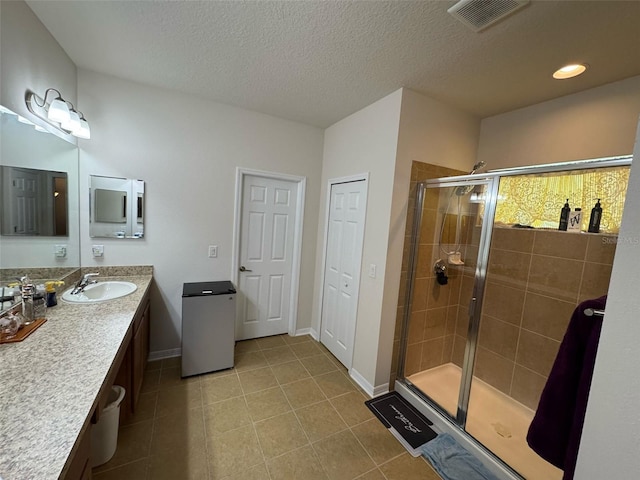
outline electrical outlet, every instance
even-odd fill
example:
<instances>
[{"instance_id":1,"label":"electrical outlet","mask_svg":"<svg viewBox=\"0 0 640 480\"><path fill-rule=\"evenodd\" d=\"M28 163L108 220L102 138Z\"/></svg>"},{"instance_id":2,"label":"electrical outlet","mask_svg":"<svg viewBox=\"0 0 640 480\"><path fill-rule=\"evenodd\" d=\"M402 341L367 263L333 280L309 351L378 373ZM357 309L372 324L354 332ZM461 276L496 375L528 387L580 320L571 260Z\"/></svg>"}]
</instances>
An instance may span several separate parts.
<instances>
[{"instance_id":1,"label":"electrical outlet","mask_svg":"<svg viewBox=\"0 0 640 480\"><path fill-rule=\"evenodd\" d=\"M369 276L372 278L376 278L376 265L374 264L370 264L369 271Z\"/></svg>"},{"instance_id":2,"label":"electrical outlet","mask_svg":"<svg viewBox=\"0 0 640 480\"><path fill-rule=\"evenodd\" d=\"M55 256L59 258L63 258L66 257L67 251L67 246L65 245L55 245L54 248L54 252Z\"/></svg>"},{"instance_id":3,"label":"electrical outlet","mask_svg":"<svg viewBox=\"0 0 640 480\"><path fill-rule=\"evenodd\" d=\"M210 245L208 248L208 254L209 258L216 258L218 253L218 246L216 245Z\"/></svg>"},{"instance_id":4,"label":"electrical outlet","mask_svg":"<svg viewBox=\"0 0 640 480\"><path fill-rule=\"evenodd\" d=\"M92 245L92 251L93 257L102 257L104 253L104 245Z\"/></svg>"}]
</instances>

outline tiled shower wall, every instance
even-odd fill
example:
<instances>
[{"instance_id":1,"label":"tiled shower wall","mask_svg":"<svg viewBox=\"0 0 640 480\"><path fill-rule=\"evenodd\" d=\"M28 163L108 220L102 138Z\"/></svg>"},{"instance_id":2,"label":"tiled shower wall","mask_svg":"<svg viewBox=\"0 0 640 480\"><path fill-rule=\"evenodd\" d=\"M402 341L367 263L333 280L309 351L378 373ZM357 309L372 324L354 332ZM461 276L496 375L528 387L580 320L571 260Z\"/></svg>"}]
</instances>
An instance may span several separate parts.
<instances>
[{"instance_id":1,"label":"tiled shower wall","mask_svg":"<svg viewBox=\"0 0 640 480\"><path fill-rule=\"evenodd\" d=\"M419 247L419 256L414 287L413 311L410 320L409 343L405 367L405 376L450 361L450 356L457 317L457 308L461 276L454 271L449 272L449 285L442 287L436 283L432 265L438 257L436 231L438 199L438 191L428 190L424 203L421 239ZM396 376L400 353L400 341L409 276L408 272L412 238L411 236L414 216L416 187L418 182L430 179L464 174L464 172L435 165L413 161L412 168L410 193L408 206L400 289L397 312L392 366L390 384L393 388Z\"/></svg>"},{"instance_id":2,"label":"tiled shower wall","mask_svg":"<svg viewBox=\"0 0 640 480\"><path fill-rule=\"evenodd\" d=\"M495 227L492 236L487 278L474 375L530 408L535 409L571 316L577 304L584 300L598 297L607 293L617 238L609 235Z\"/></svg>"}]
</instances>

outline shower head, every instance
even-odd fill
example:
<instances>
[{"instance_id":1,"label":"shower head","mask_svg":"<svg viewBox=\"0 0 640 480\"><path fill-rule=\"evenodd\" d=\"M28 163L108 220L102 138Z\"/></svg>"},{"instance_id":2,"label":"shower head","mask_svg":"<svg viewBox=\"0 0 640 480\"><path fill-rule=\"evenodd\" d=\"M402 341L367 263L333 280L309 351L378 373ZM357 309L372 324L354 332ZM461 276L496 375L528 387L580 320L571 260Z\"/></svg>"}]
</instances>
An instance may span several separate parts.
<instances>
[{"instance_id":1,"label":"shower head","mask_svg":"<svg viewBox=\"0 0 640 480\"><path fill-rule=\"evenodd\" d=\"M474 174L479 170L483 168L486 164L486 162L482 161L480 161L473 165L472 169L469 174Z\"/></svg>"}]
</instances>

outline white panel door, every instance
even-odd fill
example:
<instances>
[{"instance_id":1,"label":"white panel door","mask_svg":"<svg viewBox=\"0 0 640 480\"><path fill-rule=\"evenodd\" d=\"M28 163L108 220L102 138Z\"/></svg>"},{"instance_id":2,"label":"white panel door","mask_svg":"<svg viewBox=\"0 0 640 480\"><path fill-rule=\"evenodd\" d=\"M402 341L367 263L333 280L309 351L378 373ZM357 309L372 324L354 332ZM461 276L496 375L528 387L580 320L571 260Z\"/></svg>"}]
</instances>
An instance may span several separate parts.
<instances>
[{"instance_id":1,"label":"white panel door","mask_svg":"<svg viewBox=\"0 0 640 480\"><path fill-rule=\"evenodd\" d=\"M236 331L237 340L287 333L289 327L294 234L297 204L297 182L249 175L245 175L243 182L240 245L239 301L239 313Z\"/></svg>"},{"instance_id":2,"label":"white panel door","mask_svg":"<svg viewBox=\"0 0 640 480\"><path fill-rule=\"evenodd\" d=\"M31 171L18 168L11 168L11 181L10 200L11 207L10 212L10 230L12 234L31 235L36 235L39 233L38 228L38 218L37 214L38 204L38 175Z\"/></svg>"},{"instance_id":3,"label":"white panel door","mask_svg":"<svg viewBox=\"0 0 640 480\"><path fill-rule=\"evenodd\" d=\"M321 341L347 368L351 368L356 321L366 206L366 182L364 180L332 185L331 192L326 259L323 292L323 300L321 326Z\"/></svg>"}]
</instances>

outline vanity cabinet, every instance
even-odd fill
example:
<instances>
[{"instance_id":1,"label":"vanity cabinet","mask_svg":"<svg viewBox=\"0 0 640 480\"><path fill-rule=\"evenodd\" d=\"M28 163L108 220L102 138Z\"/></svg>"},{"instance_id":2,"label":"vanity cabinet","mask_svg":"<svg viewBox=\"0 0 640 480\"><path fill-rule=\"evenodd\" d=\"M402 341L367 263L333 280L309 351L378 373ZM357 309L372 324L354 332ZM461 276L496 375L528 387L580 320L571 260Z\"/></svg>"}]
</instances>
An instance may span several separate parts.
<instances>
[{"instance_id":1,"label":"vanity cabinet","mask_svg":"<svg viewBox=\"0 0 640 480\"><path fill-rule=\"evenodd\" d=\"M140 397L144 374L149 353L149 334L150 310L148 294L142 301L132 323L131 330L130 340L114 383L122 386L126 389L126 394L120 408L120 422L121 424L127 421L133 416Z\"/></svg>"},{"instance_id":2,"label":"vanity cabinet","mask_svg":"<svg viewBox=\"0 0 640 480\"><path fill-rule=\"evenodd\" d=\"M144 373L149 353L149 328L150 316L149 295L147 294L142 300L129 329L115 358L111 369L104 382L100 393L96 402L93 414L76 442L73 452L69 459L64 473L61 478L65 480L90 480L92 473L90 460L91 450L91 425L98 422L101 410L105 407L112 385L122 385L126 391L125 397L120 406L120 424L130 419L135 412L135 408L138 402L142 386Z\"/></svg>"}]
</instances>

